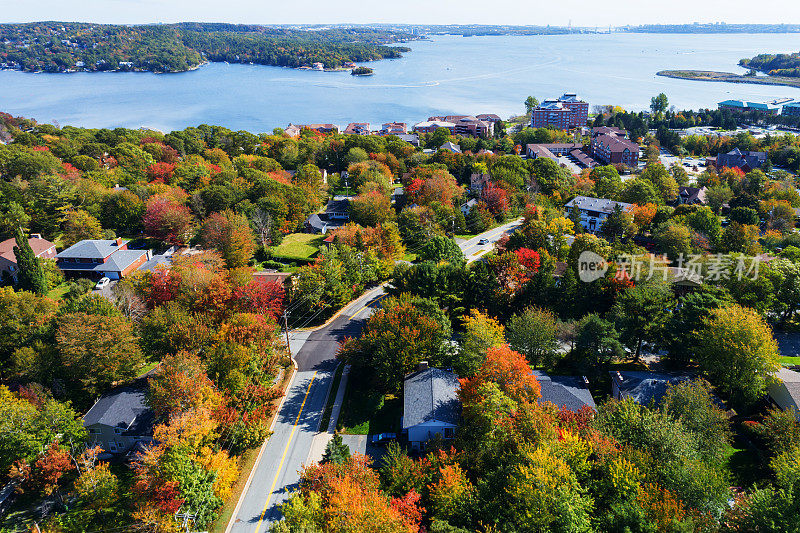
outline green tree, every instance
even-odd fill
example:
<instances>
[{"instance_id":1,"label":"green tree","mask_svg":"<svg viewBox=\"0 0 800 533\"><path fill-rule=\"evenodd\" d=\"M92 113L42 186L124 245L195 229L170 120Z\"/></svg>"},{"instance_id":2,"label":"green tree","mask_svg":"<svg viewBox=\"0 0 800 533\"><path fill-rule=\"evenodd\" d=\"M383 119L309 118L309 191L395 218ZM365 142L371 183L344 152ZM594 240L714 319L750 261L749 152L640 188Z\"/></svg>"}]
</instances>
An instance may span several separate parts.
<instances>
[{"instance_id":1,"label":"green tree","mask_svg":"<svg viewBox=\"0 0 800 533\"><path fill-rule=\"evenodd\" d=\"M655 280L637 285L627 289L620 295L612 308L611 313L622 340L633 354L634 361L639 361L643 342L656 342L663 338L663 331L673 303L672 291L667 282Z\"/></svg>"},{"instance_id":2,"label":"green tree","mask_svg":"<svg viewBox=\"0 0 800 533\"><path fill-rule=\"evenodd\" d=\"M507 326L507 335L510 346L518 352L524 355L533 368L552 365L558 353L558 321L552 311L535 306L531 306L511 318Z\"/></svg>"},{"instance_id":3,"label":"green tree","mask_svg":"<svg viewBox=\"0 0 800 533\"><path fill-rule=\"evenodd\" d=\"M340 434L336 432L326 446L320 463L323 464L330 462L336 464L341 464L347 462L351 455L349 446L345 445Z\"/></svg>"},{"instance_id":4,"label":"green tree","mask_svg":"<svg viewBox=\"0 0 800 533\"><path fill-rule=\"evenodd\" d=\"M764 394L769 376L779 368L778 357L778 349L770 328L763 319L754 310L734 305L713 309L710 319L705 322L700 344L697 348L697 356L702 369L719 388L726 395L737 405L751 405L760 399Z\"/></svg>"},{"instance_id":5,"label":"green tree","mask_svg":"<svg viewBox=\"0 0 800 533\"><path fill-rule=\"evenodd\" d=\"M18 271L17 276L18 287L22 290L27 290L40 295L44 294L49 290L48 281L41 263L34 253L29 243L28 239L23 233L20 227L17 227L15 233L15 241L16 245L13 249L17 262Z\"/></svg>"},{"instance_id":6,"label":"green tree","mask_svg":"<svg viewBox=\"0 0 800 533\"><path fill-rule=\"evenodd\" d=\"M670 220L657 226L653 232L653 238L659 251L667 255L672 261L676 260L680 257L688 258L692 251L692 242L690 233L687 227L672 220Z\"/></svg>"},{"instance_id":7,"label":"green tree","mask_svg":"<svg viewBox=\"0 0 800 533\"><path fill-rule=\"evenodd\" d=\"M533 96L528 96L525 101L525 106L527 114L531 114L532 112L539 104L538 100Z\"/></svg>"},{"instance_id":8,"label":"green tree","mask_svg":"<svg viewBox=\"0 0 800 533\"><path fill-rule=\"evenodd\" d=\"M466 377L473 375L479 368L484 360L488 349L505 344L504 328L497 320L476 310L472 310L471 314L464 318L464 330L457 359L452 366L459 376Z\"/></svg>"},{"instance_id":9,"label":"green tree","mask_svg":"<svg viewBox=\"0 0 800 533\"><path fill-rule=\"evenodd\" d=\"M427 240L418 255L419 259L436 263L445 262L455 265L462 265L467 262L461 249L452 238L436 235Z\"/></svg>"},{"instance_id":10,"label":"green tree","mask_svg":"<svg viewBox=\"0 0 800 533\"><path fill-rule=\"evenodd\" d=\"M679 304L673 311L666 326L666 335L668 351L667 361L672 365L682 367L688 365L696 347L700 342L702 337L702 328L698 328L698 324L701 324L710 317L713 310L734 303L730 295L725 289L709 285L703 285L699 290L688 293L679 300Z\"/></svg>"},{"instance_id":11,"label":"green tree","mask_svg":"<svg viewBox=\"0 0 800 533\"><path fill-rule=\"evenodd\" d=\"M668 97L664 93L660 93L660 94L652 98L651 99L650 109L656 116L663 114L667 109L669 104Z\"/></svg>"},{"instance_id":12,"label":"green tree","mask_svg":"<svg viewBox=\"0 0 800 533\"><path fill-rule=\"evenodd\" d=\"M572 357L574 365L578 371L588 374L599 375L612 361L623 357L625 352L619 339L619 335L612 322L607 321L594 314L590 314L583 318L580 323Z\"/></svg>"},{"instance_id":13,"label":"green tree","mask_svg":"<svg viewBox=\"0 0 800 533\"><path fill-rule=\"evenodd\" d=\"M84 240L101 239L103 236L103 228L98 220L84 210L71 210L64 216L62 239L64 247L68 247L78 242Z\"/></svg>"}]
</instances>

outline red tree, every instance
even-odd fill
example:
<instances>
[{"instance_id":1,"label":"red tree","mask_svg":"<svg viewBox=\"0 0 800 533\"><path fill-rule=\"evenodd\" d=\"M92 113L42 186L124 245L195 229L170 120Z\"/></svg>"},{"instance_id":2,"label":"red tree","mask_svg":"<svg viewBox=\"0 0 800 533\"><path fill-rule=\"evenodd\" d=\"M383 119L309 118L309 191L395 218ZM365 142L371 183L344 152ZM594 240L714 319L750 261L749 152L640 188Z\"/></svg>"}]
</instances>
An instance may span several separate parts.
<instances>
[{"instance_id":1,"label":"red tree","mask_svg":"<svg viewBox=\"0 0 800 533\"><path fill-rule=\"evenodd\" d=\"M239 287L234 290L233 296L237 308L242 311L267 315L276 321L283 309L283 304L285 293L283 286L277 282L262 282L254 279L243 286Z\"/></svg>"},{"instance_id":2,"label":"red tree","mask_svg":"<svg viewBox=\"0 0 800 533\"><path fill-rule=\"evenodd\" d=\"M491 213L496 216L507 212L509 208L509 203L508 194L505 189L498 187L491 183L489 183L482 189L482 198L488 207Z\"/></svg>"},{"instance_id":3,"label":"red tree","mask_svg":"<svg viewBox=\"0 0 800 533\"><path fill-rule=\"evenodd\" d=\"M519 264L523 266L529 273L537 272L540 266L541 262L539 253L534 250L527 248L521 248L515 251L519 261Z\"/></svg>"},{"instance_id":4,"label":"red tree","mask_svg":"<svg viewBox=\"0 0 800 533\"><path fill-rule=\"evenodd\" d=\"M169 183L176 165L172 163L162 162L158 162L149 166L146 170L149 180L164 183Z\"/></svg>"},{"instance_id":5,"label":"red tree","mask_svg":"<svg viewBox=\"0 0 800 533\"><path fill-rule=\"evenodd\" d=\"M146 233L155 238L177 244L188 240L192 219L191 213L188 207L180 203L172 197L167 195L158 195L149 199L143 221Z\"/></svg>"}]
</instances>

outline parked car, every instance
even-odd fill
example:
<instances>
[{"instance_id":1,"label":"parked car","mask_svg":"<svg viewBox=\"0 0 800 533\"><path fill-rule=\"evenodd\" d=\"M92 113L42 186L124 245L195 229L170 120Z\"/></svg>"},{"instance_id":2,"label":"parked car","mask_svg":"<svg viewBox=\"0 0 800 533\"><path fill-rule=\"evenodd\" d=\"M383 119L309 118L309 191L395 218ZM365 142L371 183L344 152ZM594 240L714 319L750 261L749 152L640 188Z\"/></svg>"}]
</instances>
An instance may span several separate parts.
<instances>
[{"instance_id":1,"label":"parked car","mask_svg":"<svg viewBox=\"0 0 800 533\"><path fill-rule=\"evenodd\" d=\"M107 277L102 277L97 283L94 288L96 290L101 290L109 286L111 280Z\"/></svg>"},{"instance_id":2,"label":"parked car","mask_svg":"<svg viewBox=\"0 0 800 533\"><path fill-rule=\"evenodd\" d=\"M382 433L378 434L372 436L370 440L371 444L378 446L385 445L392 441L396 440L396 433Z\"/></svg>"},{"instance_id":3,"label":"parked car","mask_svg":"<svg viewBox=\"0 0 800 533\"><path fill-rule=\"evenodd\" d=\"M478 244L480 245L484 245L489 244L489 239L485 238L483 238L479 240Z\"/></svg>"}]
</instances>

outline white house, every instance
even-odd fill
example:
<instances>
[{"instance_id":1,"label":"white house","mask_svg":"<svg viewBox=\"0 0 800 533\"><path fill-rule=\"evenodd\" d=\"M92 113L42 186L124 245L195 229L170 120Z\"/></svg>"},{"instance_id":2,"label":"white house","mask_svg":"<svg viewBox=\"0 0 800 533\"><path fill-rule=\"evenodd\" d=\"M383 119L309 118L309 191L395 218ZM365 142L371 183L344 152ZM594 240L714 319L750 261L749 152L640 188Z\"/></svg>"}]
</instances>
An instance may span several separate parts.
<instances>
[{"instance_id":1,"label":"white house","mask_svg":"<svg viewBox=\"0 0 800 533\"><path fill-rule=\"evenodd\" d=\"M453 439L459 421L461 406L457 393L459 386L458 376L450 371L428 367L428 362L421 362L417 371L406 375L404 382L404 396L402 428L413 450L423 450L426 442L438 435L446 439Z\"/></svg>"},{"instance_id":2,"label":"white house","mask_svg":"<svg viewBox=\"0 0 800 533\"><path fill-rule=\"evenodd\" d=\"M565 204L565 217L569 217L574 207L579 210L581 217L581 224L588 232L596 232L602 227L603 223L615 210L618 205L624 211L628 211L633 208L633 204L604 199L582 196L578 196Z\"/></svg>"},{"instance_id":3,"label":"white house","mask_svg":"<svg viewBox=\"0 0 800 533\"><path fill-rule=\"evenodd\" d=\"M783 410L794 409L796 416L800 422L800 372L793 371L786 368L782 368L774 374L777 381L768 386L768 393L770 400Z\"/></svg>"}]
</instances>

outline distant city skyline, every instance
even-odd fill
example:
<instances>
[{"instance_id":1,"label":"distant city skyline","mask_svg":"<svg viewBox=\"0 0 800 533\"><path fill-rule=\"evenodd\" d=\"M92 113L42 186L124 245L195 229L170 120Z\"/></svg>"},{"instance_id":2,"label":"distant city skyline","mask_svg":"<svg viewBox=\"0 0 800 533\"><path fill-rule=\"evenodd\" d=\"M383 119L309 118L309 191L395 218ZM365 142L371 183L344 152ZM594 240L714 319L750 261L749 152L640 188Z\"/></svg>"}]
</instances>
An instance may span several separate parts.
<instances>
[{"instance_id":1,"label":"distant city skyline","mask_svg":"<svg viewBox=\"0 0 800 533\"><path fill-rule=\"evenodd\" d=\"M779 0L762 0L756 10L752 3L741 0L675 0L666 4L626 0L611 2L598 2L586 0L562 0L555 8L552 2L499 0L489 3L470 0L409 0L402 2L378 2L363 0L297 0L290 2L271 0L229 0L223 3L216 0L40 0L35 2L23 0L0 0L0 22L24 22L48 20L93 22L122 24L193 21L265 24L311 24L362 23L532 25L577 26L583 27L652 24L673 24L725 22L731 24L759 24L800 23L800 4Z\"/></svg>"}]
</instances>

